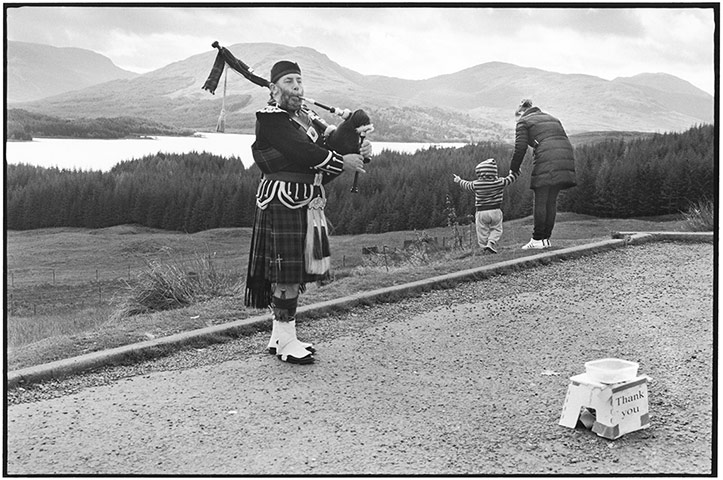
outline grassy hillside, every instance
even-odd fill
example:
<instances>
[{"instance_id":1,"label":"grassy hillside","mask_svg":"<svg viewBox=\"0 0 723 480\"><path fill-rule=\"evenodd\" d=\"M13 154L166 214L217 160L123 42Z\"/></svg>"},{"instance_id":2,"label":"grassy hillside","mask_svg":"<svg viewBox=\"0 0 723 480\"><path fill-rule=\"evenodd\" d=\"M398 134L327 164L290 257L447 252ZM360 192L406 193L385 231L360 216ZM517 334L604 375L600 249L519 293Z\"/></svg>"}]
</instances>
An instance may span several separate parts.
<instances>
[{"instance_id":1,"label":"grassy hillside","mask_svg":"<svg viewBox=\"0 0 723 480\"><path fill-rule=\"evenodd\" d=\"M189 136L193 134L192 130L176 128L155 121L130 117L98 118L75 118L71 119L29 112L21 109L8 109L5 134L7 140L30 140L35 137L84 138L107 139L137 137L147 135Z\"/></svg>"},{"instance_id":2,"label":"grassy hillside","mask_svg":"<svg viewBox=\"0 0 723 480\"><path fill-rule=\"evenodd\" d=\"M23 367L248 317L263 313L243 306L243 288L250 236L250 229L219 229L190 234L174 233L127 225L97 230L61 228L7 233L7 272L8 312L6 325L8 366L12 370ZM301 304L305 305L382 287L400 284L534 254L518 248L530 238L531 217L506 222L499 255L483 255L470 247L470 227L461 228L462 248L450 250L452 233L447 227L420 232L391 232L377 235L335 236L331 238L334 278L325 285L312 284L301 298ZM230 287L222 294L188 307L164 312L125 317L118 314L129 294L129 287L148 270L151 261L187 267L193 266L198 257L211 258L217 270L228 276ZM681 216L618 220L560 213L553 241L555 248L581 245L609 238L612 231L684 231L688 228ZM422 237L436 238L439 249L430 248L427 257L400 252L405 243ZM374 248L387 254L363 255L362 248Z\"/></svg>"},{"instance_id":3,"label":"grassy hillside","mask_svg":"<svg viewBox=\"0 0 723 480\"><path fill-rule=\"evenodd\" d=\"M307 47L292 47L268 43L228 45L229 50L263 76L277 58L292 58L303 66L306 94L327 104L353 109L362 108L369 113L375 125L375 138L382 141L429 141L509 139L514 132L513 110L522 97L531 97L536 104L560 117L569 133L597 130L681 131L699 123L712 123L713 97L689 85L690 90L680 91L680 79L670 88L671 82L659 82L657 76L614 82L588 75L563 74L498 62L490 62L424 80L407 80L359 74L338 64L324 54ZM147 118L181 128L190 128L204 131L214 128L223 102L224 80L213 96L202 88L211 70L217 51L209 46L207 51L131 79L120 79L61 94L35 102L18 103L12 106L44 114L93 118L114 115ZM255 111L266 104L269 92L238 75L227 76L226 121L227 132L252 133ZM595 114L591 114L589 105L595 105Z\"/></svg>"}]
</instances>

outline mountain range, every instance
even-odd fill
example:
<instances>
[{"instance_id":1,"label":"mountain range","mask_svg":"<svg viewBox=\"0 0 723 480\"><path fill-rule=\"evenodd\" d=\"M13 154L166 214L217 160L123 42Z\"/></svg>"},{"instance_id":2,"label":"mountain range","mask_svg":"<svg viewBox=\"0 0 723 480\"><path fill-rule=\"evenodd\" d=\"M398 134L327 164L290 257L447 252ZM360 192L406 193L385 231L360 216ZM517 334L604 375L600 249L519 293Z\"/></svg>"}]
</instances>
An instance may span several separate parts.
<instances>
[{"instance_id":1,"label":"mountain range","mask_svg":"<svg viewBox=\"0 0 723 480\"><path fill-rule=\"evenodd\" d=\"M6 102L10 103L31 101L71 91L78 90L91 86L118 79L132 79L139 74L118 68L109 58L89 50L69 47L61 48L32 43L9 41L7 51L7 95Z\"/></svg>"},{"instance_id":2,"label":"mountain range","mask_svg":"<svg viewBox=\"0 0 723 480\"><path fill-rule=\"evenodd\" d=\"M422 80L410 80L374 75L364 75L344 67L314 49L267 43L243 43L226 47L238 58L251 66L258 75L266 77L273 63L281 59L295 60L301 66L307 96L329 105L353 109L362 108L369 113L376 128L372 136L378 140L434 142L451 141L510 140L514 133L514 111L521 98L531 98L534 104L560 118L569 133L605 131L661 132L682 131L696 124L714 123L714 98L681 78L663 73L648 73L610 80L583 74L564 74L499 62L484 63L453 73ZM110 59L88 50L7 41L7 107L66 118L127 116L144 118L177 127L206 131L214 131L222 106L226 109L226 132L253 133L254 112L266 104L269 90L253 84L232 70L222 77L214 96L202 88L218 52L209 45L209 51L186 58L145 74L136 74L116 67ZM328 121L338 121L337 117L315 108Z\"/></svg>"}]
</instances>

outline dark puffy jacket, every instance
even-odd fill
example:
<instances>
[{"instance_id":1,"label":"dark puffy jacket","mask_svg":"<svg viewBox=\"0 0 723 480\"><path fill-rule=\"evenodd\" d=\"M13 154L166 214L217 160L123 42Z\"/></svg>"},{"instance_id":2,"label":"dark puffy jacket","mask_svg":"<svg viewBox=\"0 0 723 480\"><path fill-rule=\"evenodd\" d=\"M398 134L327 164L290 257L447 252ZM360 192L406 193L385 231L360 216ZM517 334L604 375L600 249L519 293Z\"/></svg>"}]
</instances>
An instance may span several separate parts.
<instances>
[{"instance_id":1,"label":"dark puffy jacket","mask_svg":"<svg viewBox=\"0 0 723 480\"><path fill-rule=\"evenodd\" d=\"M516 130L515 150L511 162L511 171L519 171L529 144L534 150L534 157L530 188L536 188L550 186L557 186L563 189L576 186L575 166L572 146L560 121L551 115L543 112L537 107L531 107L518 120Z\"/></svg>"}]
</instances>

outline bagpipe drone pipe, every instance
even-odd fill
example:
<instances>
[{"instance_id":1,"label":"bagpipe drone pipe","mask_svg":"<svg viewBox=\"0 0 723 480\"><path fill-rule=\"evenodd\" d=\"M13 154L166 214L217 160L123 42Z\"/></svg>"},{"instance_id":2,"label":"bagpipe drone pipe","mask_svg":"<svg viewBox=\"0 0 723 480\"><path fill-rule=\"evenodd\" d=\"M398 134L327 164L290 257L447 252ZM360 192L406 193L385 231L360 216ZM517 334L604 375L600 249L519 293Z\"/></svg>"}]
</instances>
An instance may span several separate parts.
<instances>
[{"instance_id":1,"label":"bagpipe drone pipe","mask_svg":"<svg viewBox=\"0 0 723 480\"><path fill-rule=\"evenodd\" d=\"M327 146L339 154L359 153L361 144L367 134L374 130L370 118L364 110L358 109L352 112L348 109L342 109L324 104L308 97L302 97L304 101L330 112L342 118L342 122L337 126L330 125L316 113L305 105L304 110L319 129L325 133ZM214 41L211 46L219 50L208 78L202 88L214 94L222 74L227 67L238 73L251 82L259 86L269 88L270 82L254 73L253 69L232 54L227 48L220 46L218 42ZM354 182L351 190L352 194L358 192L358 180L359 172L355 172ZM370 158L364 158L364 163L370 163Z\"/></svg>"}]
</instances>

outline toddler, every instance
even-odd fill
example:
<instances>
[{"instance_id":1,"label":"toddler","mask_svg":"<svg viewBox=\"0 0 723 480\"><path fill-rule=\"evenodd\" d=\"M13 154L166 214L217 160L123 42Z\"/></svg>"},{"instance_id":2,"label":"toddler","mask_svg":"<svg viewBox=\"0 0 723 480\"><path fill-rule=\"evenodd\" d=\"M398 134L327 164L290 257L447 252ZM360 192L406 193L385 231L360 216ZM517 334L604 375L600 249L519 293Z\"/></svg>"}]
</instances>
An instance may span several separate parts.
<instances>
[{"instance_id":1,"label":"toddler","mask_svg":"<svg viewBox=\"0 0 723 480\"><path fill-rule=\"evenodd\" d=\"M462 180L457 174L453 175L454 182L459 184L464 189L474 193L476 210L475 220L478 243L486 252L497 253L496 245L503 232L503 214L501 208L504 187L513 183L519 176L519 172L511 172L506 178L499 178L495 158L490 158L479 163L475 168L477 179L473 181Z\"/></svg>"}]
</instances>

